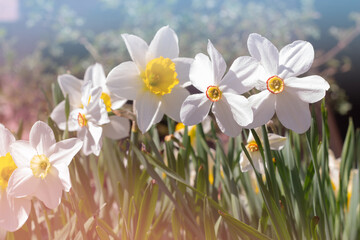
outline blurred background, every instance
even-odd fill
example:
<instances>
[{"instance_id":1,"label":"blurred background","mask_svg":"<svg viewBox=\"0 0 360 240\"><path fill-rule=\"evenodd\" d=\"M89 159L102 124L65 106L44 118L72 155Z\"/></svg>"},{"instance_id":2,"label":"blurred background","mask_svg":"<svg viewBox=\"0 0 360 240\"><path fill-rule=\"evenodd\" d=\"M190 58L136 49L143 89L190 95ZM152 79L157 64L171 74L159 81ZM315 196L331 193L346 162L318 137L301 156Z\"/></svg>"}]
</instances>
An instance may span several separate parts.
<instances>
[{"instance_id":1,"label":"blurred background","mask_svg":"<svg viewBox=\"0 0 360 240\"><path fill-rule=\"evenodd\" d=\"M207 38L211 40L215 46L223 55L229 66L236 57L248 54L246 40L250 33L257 32L272 41L279 49L297 39L307 40L313 44L316 52L316 58L312 68L307 74L319 74L332 84L326 100L329 111L329 123L331 130L332 146L337 156L340 152L341 145L346 132L349 116L353 118L356 127L360 126L359 118L360 110L360 0L329 1L301 0L265 0L251 1L229 0L169 0L165 1L155 0L134 0L130 1L112 0L64 0L60 1L48 0L0 0L0 122L16 133L22 121L26 133L37 119L46 120L53 107L51 88L59 74L70 73L82 79L85 69L96 61L104 65L106 73L120 63L130 59L121 36L123 32L137 35L149 42L160 27L168 25L174 29L178 35L180 43L180 56L193 57L200 52L206 53Z\"/></svg>"}]
</instances>

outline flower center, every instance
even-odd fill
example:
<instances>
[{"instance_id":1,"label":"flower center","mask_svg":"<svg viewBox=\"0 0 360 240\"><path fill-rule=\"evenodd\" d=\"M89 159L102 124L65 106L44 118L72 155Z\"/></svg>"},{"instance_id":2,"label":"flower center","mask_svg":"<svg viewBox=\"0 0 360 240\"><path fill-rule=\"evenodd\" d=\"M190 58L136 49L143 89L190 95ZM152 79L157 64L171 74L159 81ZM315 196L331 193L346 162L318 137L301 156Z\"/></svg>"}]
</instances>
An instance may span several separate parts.
<instances>
[{"instance_id":1,"label":"flower center","mask_svg":"<svg viewBox=\"0 0 360 240\"><path fill-rule=\"evenodd\" d=\"M1 156L0 159L0 191L1 189L3 190L7 188L9 178L13 172L17 167L14 162L10 153L8 153L4 156Z\"/></svg>"},{"instance_id":2,"label":"flower center","mask_svg":"<svg viewBox=\"0 0 360 240\"><path fill-rule=\"evenodd\" d=\"M111 99L109 95L107 93L103 92L102 93L100 98L103 100L106 107L107 112L111 112Z\"/></svg>"},{"instance_id":3,"label":"flower center","mask_svg":"<svg viewBox=\"0 0 360 240\"><path fill-rule=\"evenodd\" d=\"M79 113L78 116L78 123L80 127L88 126L87 125L87 120L85 116L85 114Z\"/></svg>"},{"instance_id":4,"label":"flower center","mask_svg":"<svg viewBox=\"0 0 360 240\"><path fill-rule=\"evenodd\" d=\"M168 58L159 57L152 60L147 63L146 70L141 73L141 77L143 80L147 89L151 92L157 95L161 96L165 94L171 93L173 87L179 83L179 81L177 78L177 74L175 70L175 64Z\"/></svg>"},{"instance_id":5,"label":"flower center","mask_svg":"<svg viewBox=\"0 0 360 240\"><path fill-rule=\"evenodd\" d=\"M275 75L275 76L270 77L267 81L267 88L271 93L276 94L281 93L284 89L284 83L283 79Z\"/></svg>"},{"instance_id":6,"label":"flower center","mask_svg":"<svg viewBox=\"0 0 360 240\"><path fill-rule=\"evenodd\" d=\"M222 92L220 90L217 86L208 86L206 91L206 95L209 100L213 102L216 102L220 100L222 96Z\"/></svg>"},{"instance_id":7,"label":"flower center","mask_svg":"<svg viewBox=\"0 0 360 240\"><path fill-rule=\"evenodd\" d=\"M259 150L257 143L254 141L251 142L246 146L248 150L248 151L253 152L255 152Z\"/></svg>"},{"instance_id":8,"label":"flower center","mask_svg":"<svg viewBox=\"0 0 360 240\"><path fill-rule=\"evenodd\" d=\"M49 172L51 165L48 158L44 155L43 154L41 155L35 155L30 162L30 167L35 177L39 177L42 179L44 179L47 175L48 171Z\"/></svg>"}]
</instances>

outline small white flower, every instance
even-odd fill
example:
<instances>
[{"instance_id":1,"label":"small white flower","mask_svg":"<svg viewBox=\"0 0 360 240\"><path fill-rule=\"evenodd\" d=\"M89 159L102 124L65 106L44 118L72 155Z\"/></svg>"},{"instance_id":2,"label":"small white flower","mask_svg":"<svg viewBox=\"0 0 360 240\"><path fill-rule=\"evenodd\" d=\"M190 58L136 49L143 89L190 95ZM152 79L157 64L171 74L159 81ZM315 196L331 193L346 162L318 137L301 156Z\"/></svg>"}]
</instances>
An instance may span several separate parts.
<instances>
[{"instance_id":1,"label":"small white flower","mask_svg":"<svg viewBox=\"0 0 360 240\"><path fill-rule=\"evenodd\" d=\"M302 133L309 129L311 122L311 115L309 109L309 103L313 103L322 99L330 86L322 77L315 75L300 78L296 77L310 70L314 57L314 50L311 44L305 41L296 41L282 48L280 52L269 40L257 34L253 33L248 37L248 48L251 56L257 59L261 65L258 70L259 72L259 80L256 88L262 92L251 96L249 99L254 111L254 122L246 127L253 128L265 124L272 118L275 112L279 120L285 127L298 133Z\"/></svg>"},{"instance_id":2,"label":"small white flower","mask_svg":"<svg viewBox=\"0 0 360 240\"><path fill-rule=\"evenodd\" d=\"M84 82L91 81L93 87L101 87L102 91L100 98L103 100L106 107L107 112L121 108L125 104L127 100L123 98L121 98L114 94L112 94L106 85L106 78L102 64L97 63L89 67L88 67L85 73ZM124 138L129 135L130 123L128 119L118 116L114 115L109 117L110 123L102 125L103 129L103 133L105 136L115 140Z\"/></svg>"},{"instance_id":3,"label":"small white flower","mask_svg":"<svg viewBox=\"0 0 360 240\"><path fill-rule=\"evenodd\" d=\"M112 94L109 90L106 85L106 76L102 65L98 63L97 63L87 68L84 77L84 82L91 81L93 87L101 87L102 91L101 95L101 99L103 99L107 111L110 112L111 110L115 110L120 108L125 104L127 100L123 98L121 98L116 95Z\"/></svg>"},{"instance_id":4,"label":"small white flower","mask_svg":"<svg viewBox=\"0 0 360 240\"><path fill-rule=\"evenodd\" d=\"M180 114L182 122L186 125L194 125L199 123L205 119L209 112L211 107L216 119L218 125L222 132L229 136L237 136L241 131L241 127L250 124L253 120L253 112L247 99L240 94L246 92L252 88L256 79L256 71L258 64L256 60L250 57L240 57L236 59L225 76L226 64L222 56L209 41L207 50L210 58L201 53L196 55L190 69L190 78L192 85L203 93L194 94L187 97L182 106Z\"/></svg>"},{"instance_id":5,"label":"small white flower","mask_svg":"<svg viewBox=\"0 0 360 240\"><path fill-rule=\"evenodd\" d=\"M181 105L184 100L190 93L183 87L188 86L189 82L188 76L190 65L193 60L188 58L178 58L179 54L178 39L176 34L170 27L166 26L160 29L155 35L149 46L144 40L134 35L122 34L124 40L131 57L132 61L122 63L113 69L109 74L107 78L107 86L114 95L131 100L135 100L135 107L138 127L143 133L149 130L152 125L158 123L162 118L164 114L179 122Z\"/></svg>"},{"instance_id":6,"label":"small white flower","mask_svg":"<svg viewBox=\"0 0 360 240\"><path fill-rule=\"evenodd\" d=\"M26 198L14 198L8 194L8 184L9 180L17 166L14 161L10 152L10 145L15 142L15 138L10 131L0 124L0 232L3 228L4 232L9 231L13 232L20 228L24 224L28 218L30 212L31 206L30 199ZM0 239L2 239L1 235Z\"/></svg>"},{"instance_id":7,"label":"small white flower","mask_svg":"<svg viewBox=\"0 0 360 240\"><path fill-rule=\"evenodd\" d=\"M257 144L251 132L250 131L247 141L246 148L253 162L255 169L262 174L266 173L265 172L264 169L263 160ZM286 137L283 137L272 133L268 133L268 138L271 151L272 150L281 150L284 146L286 142ZM253 168L252 167L249 160L244 152L241 152L240 157L240 163L241 171L245 172L250 170ZM255 130L262 144L263 144L263 140L262 135L261 128L256 128Z\"/></svg>"},{"instance_id":8,"label":"small white flower","mask_svg":"<svg viewBox=\"0 0 360 240\"><path fill-rule=\"evenodd\" d=\"M17 198L28 196L35 196L45 204L48 208L53 209L57 207L60 203L63 190L67 192L71 189L71 184L68 166L73 158L81 148L83 144L81 140L75 138L67 139L56 143L52 129L44 122L38 121L33 126L30 132L29 141L15 141L10 147L10 152L17 167L14 171L9 180L8 187L8 192L10 196Z\"/></svg>"},{"instance_id":9,"label":"small white flower","mask_svg":"<svg viewBox=\"0 0 360 240\"><path fill-rule=\"evenodd\" d=\"M103 130L102 125L107 124L110 122L106 109L104 102L100 98L102 91L101 87L92 88L92 82L89 81L84 84L82 88L82 96L81 100L82 106L81 108L74 109L70 114L68 122L69 129L72 129L77 132L78 138L84 141L82 152L86 155L93 153L97 156L99 156L101 150L102 144L102 140Z\"/></svg>"}]
</instances>

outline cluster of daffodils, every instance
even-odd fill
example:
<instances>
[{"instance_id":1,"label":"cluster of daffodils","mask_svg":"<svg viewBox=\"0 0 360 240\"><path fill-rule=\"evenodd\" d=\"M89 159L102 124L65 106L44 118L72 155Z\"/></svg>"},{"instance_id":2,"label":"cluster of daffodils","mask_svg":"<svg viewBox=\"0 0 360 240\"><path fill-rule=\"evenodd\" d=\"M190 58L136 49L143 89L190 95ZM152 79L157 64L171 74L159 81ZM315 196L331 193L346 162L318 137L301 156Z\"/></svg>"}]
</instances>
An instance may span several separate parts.
<instances>
[{"instance_id":1,"label":"cluster of daffodils","mask_svg":"<svg viewBox=\"0 0 360 240\"><path fill-rule=\"evenodd\" d=\"M310 69L314 58L314 51L312 45L305 41L296 41L286 46L279 51L269 40L257 34L251 34L248 39L249 56L237 57L228 70L224 59L209 40L207 48L208 56L201 53L197 54L194 59L179 57L178 37L170 27L165 26L158 31L149 45L142 39L134 35L126 34L122 35L132 61L123 62L109 72L107 77L101 64L96 63L87 69L83 81L67 73L58 77L58 83L66 100L58 104L51 113L51 117L62 131L77 132L77 137L56 142L51 128L42 122L35 123L30 132L30 141L16 141L13 135L4 127L0 126L0 229L14 231L21 227L28 217L31 206L31 198L36 197L47 207L53 209L60 204L62 191L69 191L71 187L68 166L75 155L81 148L84 155L100 155L103 136L116 140L129 136L130 124L129 119L114 114L114 110L121 108L128 100L133 101L136 123L141 132L145 133L165 115L180 123L178 131L184 126L193 126L207 119L211 111L220 130L225 134L232 137L238 136L244 128L255 128L267 123L276 114L280 122L287 128L301 134L310 127L311 119L309 104L321 100L330 86L321 76L297 77ZM255 141L250 134L247 146L257 171L264 172L264 166ZM271 149L280 150L284 145L284 138L271 133L269 137ZM240 155L240 163L242 171L251 169L249 161L244 154ZM255 88L257 93L247 98L242 95ZM187 88L191 85L199 91L191 95ZM194 133L194 129L188 133Z\"/></svg>"},{"instance_id":2,"label":"cluster of daffodils","mask_svg":"<svg viewBox=\"0 0 360 240\"><path fill-rule=\"evenodd\" d=\"M20 228L26 221L29 215L31 208L31 200L33 196L42 201L45 206L51 209L55 208L60 204L63 190L69 193L71 184L68 166L73 158L81 148L83 144L82 141L76 138L72 138L57 142L55 140L54 134L51 128L43 122L39 121L34 124L30 132L29 141L16 140L9 130L0 124L0 220L0 229L7 231L14 231Z\"/></svg>"}]
</instances>

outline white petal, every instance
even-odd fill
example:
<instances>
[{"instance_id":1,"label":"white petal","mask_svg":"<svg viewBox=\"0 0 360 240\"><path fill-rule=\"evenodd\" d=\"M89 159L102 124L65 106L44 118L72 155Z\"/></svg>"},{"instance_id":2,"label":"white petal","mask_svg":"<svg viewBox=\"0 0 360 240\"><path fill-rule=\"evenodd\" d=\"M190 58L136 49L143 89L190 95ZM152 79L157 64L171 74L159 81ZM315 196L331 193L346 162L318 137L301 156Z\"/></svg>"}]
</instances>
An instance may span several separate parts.
<instances>
[{"instance_id":1,"label":"white petal","mask_svg":"<svg viewBox=\"0 0 360 240\"><path fill-rule=\"evenodd\" d=\"M30 211L31 207L31 203L29 199L23 198L19 199L13 198L8 198L7 194L4 191L4 193L0 198L0 227L6 230L7 231L13 232L21 228L28 218ZM0 236L0 239L6 239Z\"/></svg>"},{"instance_id":2,"label":"white petal","mask_svg":"<svg viewBox=\"0 0 360 240\"><path fill-rule=\"evenodd\" d=\"M101 93L101 89L93 89L92 93L91 94L91 99L88 105L85 107L86 111L86 117L88 121L88 122L92 122L97 125L100 125L109 123L108 113L107 112L106 107L102 99L100 99Z\"/></svg>"},{"instance_id":3,"label":"white petal","mask_svg":"<svg viewBox=\"0 0 360 240\"><path fill-rule=\"evenodd\" d=\"M87 156L93 153L93 149L98 149L90 132L85 126L78 131L78 138L82 140L83 140L83 146L82 150L84 154L85 155ZM96 152L98 156L100 151L101 150L99 150ZM94 154L96 155L95 152Z\"/></svg>"},{"instance_id":4,"label":"white petal","mask_svg":"<svg viewBox=\"0 0 360 240\"><path fill-rule=\"evenodd\" d=\"M297 40L281 49L279 56L279 66L278 73L279 77L283 78L283 79L295 76L298 76L308 71L313 63L314 57L314 51L313 47L309 42L305 41Z\"/></svg>"},{"instance_id":5,"label":"white petal","mask_svg":"<svg viewBox=\"0 0 360 240\"><path fill-rule=\"evenodd\" d=\"M190 67L194 60L195 59L189 58L176 58L171 60L176 64L176 71L178 75L177 77L179 81L179 85L183 87L187 87L187 86L191 85L190 79L189 77Z\"/></svg>"},{"instance_id":6,"label":"white petal","mask_svg":"<svg viewBox=\"0 0 360 240\"><path fill-rule=\"evenodd\" d=\"M224 92L229 92L237 94L242 94L248 91L254 87L259 79L258 71L259 67L259 62L254 58L245 56L247 57L240 57L235 60L227 73L224 77L220 84L221 85L220 90Z\"/></svg>"},{"instance_id":7,"label":"white petal","mask_svg":"<svg viewBox=\"0 0 360 240\"><path fill-rule=\"evenodd\" d=\"M56 168L51 168L49 172L46 177L42 180L41 181L39 185L36 189L34 193L34 197L35 195L39 200L43 202L47 208L54 209L60 204L62 195L63 186L61 181L59 177L58 176L58 172Z\"/></svg>"},{"instance_id":8,"label":"white petal","mask_svg":"<svg viewBox=\"0 0 360 240\"><path fill-rule=\"evenodd\" d=\"M69 192L72 186L69 172L68 165L64 164L56 164L58 165L54 166L58 172L58 177L60 180L62 184L64 191Z\"/></svg>"},{"instance_id":9,"label":"white petal","mask_svg":"<svg viewBox=\"0 0 360 240\"><path fill-rule=\"evenodd\" d=\"M189 95L189 93L185 88L179 87L174 87L171 93L169 94L165 94L162 99L162 106L163 112L174 120L178 122L180 122L181 121L180 116L180 110L182 105L185 100Z\"/></svg>"},{"instance_id":10,"label":"white petal","mask_svg":"<svg viewBox=\"0 0 360 240\"><path fill-rule=\"evenodd\" d=\"M14 161L18 168L21 167L30 167L30 162L32 158L36 155L37 155L36 149L32 147L28 141L19 140L10 145L10 153Z\"/></svg>"},{"instance_id":11,"label":"white petal","mask_svg":"<svg viewBox=\"0 0 360 240\"><path fill-rule=\"evenodd\" d=\"M88 123L88 127L89 131L91 134L96 146L101 146L102 138L102 131L103 131L102 127L96 125L91 123ZM102 147L100 147L95 148L98 149Z\"/></svg>"},{"instance_id":12,"label":"white petal","mask_svg":"<svg viewBox=\"0 0 360 240\"><path fill-rule=\"evenodd\" d=\"M108 88L111 93L120 97L131 100L135 100L135 98L139 90L143 88L143 82L140 76L140 72L138 68L134 62L124 62L119 65L113 69L112 69L107 77L106 84Z\"/></svg>"},{"instance_id":13,"label":"white petal","mask_svg":"<svg viewBox=\"0 0 360 240\"><path fill-rule=\"evenodd\" d=\"M225 61L222 56L213 45L209 39L208 42L207 50L209 54L211 60L214 78L216 84L217 86L224 75L227 66L226 65Z\"/></svg>"},{"instance_id":14,"label":"white petal","mask_svg":"<svg viewBox=\"0 0 360 240\"><path fill-rule=\"evenodd\" d=\"M209 113L212 102L206 97L205 93L200 93L198 94L194 94L187 97L182 105L180 112L180 116L181 120L185 125L190 126L197 124L203 121Z\"/></svg>"},{"instance_id":15,"label":"white petal","mask_svg":"<svg viewBox=\"0 0 360 240\"><path fill-rule=\"evenodd\" d=\"M69 131L79 131L80 127L81 128L79 124L78 119L79 114L86 114L86 111L82 108L78 108L73 110L72 110L69 115L68 123L68 127Z\"/></svg>"},{"instance_id":16,"label":"white petal","mask_svg":"<svg viewBox=\"0 0 360 240\"><path fill-rule=\"evenodd\" d=\"M231 109L229 103L226 98L221 98L219 101L214 103L212 108L212 112L213 112L216 118L216 121L221 131L227 135L231 137L235 137L239 135L241 133L241 129L242 129L235 120Z\"/></svg>"},{"instance_id":17,"label":"white petal","mask_svg":"<svg viewBox=\"0 0 360 240\"><path fill-rule=\"evenodd\" d=\"M143 91L143 93L142 94L138 94L138 96L135 102L136 113L137 117L137 123L139 128L142 132L143 133L147 132L154 123L155 117L158 111L160 110L161 102L159 97L149 91Z\"/></svg>"},{"instance_id":18,"label":"white petal","mask_svg":"<svg viewBox=\"0 0 360 240\"><path fill-rule=\"evenodd\" d=\"M147 56L147 61L149 61L155 58L157 58L161 56L165 58L171 58L169 59L177 58L179 55L178 38L175 32L170 27L166 26L158 30L150 44L148 50Z\"/></svg>"},{"instance_id":19,"label":"white petal","mask_svg":"<svg viewBox=\"0 0 360 240\"><path fill-rule=\"evenodd\" d=\"M15 138L11 132L6 128L2 125L0 125L0 156L4 156L8 153L10 152L10 145L15 142Z\"/></svg>"},{"instance_id":20,"label":"white petal","mask_svg":"<svg viewBox=\"0 0 360 240\"><path fill-rule=\"evenodd\" d=\"M103 125L103 135L107 137L115 140L124 138L129 136L130 126L130 124L129 119L117 116L110 116L110 123Z\"/></svg>"},{"instance_id":21,"label":"white petal","mask_svg":"<svg viewBox=\"0 0 360 240\"><path fill-rule=\"evenodd\" d=\"M21 167L23 168L16 168L12 174L9 179L7 190L9 195L13 197L19 198L22 197L30 196L35 192L39 185L41 180L40 178L34 176L32 170L29 168Z\"/></svg>"},{"instance_id":22,"label":"white petal","mask_svg":"<svg viewBox=\"0 0 360 240\"><path fill-rule=\"evenodd\" d=\"M247 42L248 48L250 55L260 61L260 62L271 76L268 77L270 77L277 74L278 70L279 58L279 53L276 47L267 39L258 34L254 33L250 34Z\"/></svg>"},{"instance_id":23,"label":"white petal","mask_svg":"<svg viewBox=\"0 0 360 240\"><path fill-rule=\"evenodd\" d=\"M276 97L275 95L270 93L268 90L265 90L261 92L253 95L248 98L250 105L252 106L254 119L252 123L245 127L248 128L253 128L258 127L267 123L273 116L275 112L275 103Z\"/></svg>"},{"instance_id":24,"label":"white petal","mask_svg":"<svg viewBox=\"0 0 360 240\"><path fill-rule=\"evenodd\" d=\"M318 101L325 97L326 92L330 87L330 86L326 80L321 77L317 75L312 75L314 76L310 76L301 78L292 77L285 80L285 91L296 96L303 101L309 103L313 103Z\"/></svg>"},{"instance_id":25,"label":"white petal","mask_svg":"<svg viewBox=\"0 0 360 240\"><path fill-rule=\"evenodd\" d=\"M269 133L268 136L270 148L273 150L280 150L285 146L287 138L282 136L276 135L278 134Z\"/></svg>"},{"instance_id":26,"label":"white petal","mask_svg":"<svg viewBox=\"0 0 360 240\"><path fill-rule=\"evenodd\" d=\"M254 167L260 174L264 174L265 173L264 162L261 155L259 151L255 151L257 152L251 153L252 162L253 160Z\"/></svg>"},{"instance_id":27,"label":"white petal","mask_svg":"<svg viewBox=\"0 0 360 240\"><path fill-rule=\"evenodd\" d=\"M146 60L146 54L148 50L148 46L146 42L142 39L134 35L124 34L121 35L124 41L129 52L131 58L136 65L140 70L145 70L147 61Z\"/></svg>"},{"instance_id":28,"label":"white petal","mask_svg":"<svg viewBox=\"0 0 360 240\"><path fill-rule=\"evenodd\" d=\"M44 154L47 156L49 155L48 151L50 147L56 143L55 137L52 129L45 123L41 121L37 121L32 127L30 131L29 138L30 143L32 147L36 149L38 154Z\"/></svg>"},{"instance_id":29,"label":"white petal","mask_svg":"<svg viewBox=\"0 0 360 240\"><path fill-rule=\"evenodd\" d=\"M55 122L58 125L59 129L64 130L66 129L66 124L65 107L65 100L61 102L53 109L53 110L50 116Z\"/></svg>"},{"instance_id":30,"label":"white petal","mask_svg":"<svg viewBox=\"0 0 360 240\"><path fill-rule=\"evenodd\" d=\"M297 133L303 133L309 129L311 122L311 116L309 108L309 104L302 101L296 97L284 91L283 93L279 94L276 99L276 113L279 120L285 127L292 130Z\"/></svg>"},{"instance_id":31,"label":"white petal","mask_svg":"<svg viewBox=\"0 0 360 240\"><path fill-rule=\"evenodd\" d=\"M71 139L66 139L56 143L54 147L53 153L49 156L49 160L52 165L63 164L67 165L68 166L75 155L79 152L82 147L83 143L80 139L76 138L69 138Z\"/></svg>"},{"instance_id":32,"label":"white petal","mask_svg":"<svg viewBox=\"0 0 360 240\"><path fill-rule=\"evenodd\" d=\"M86 69L85 75L84 77L84 81L92 81L94 87L101 87L105 86L106 80L105 82L106 78L105 73L102 65L98 63L92 65Z\"/></svg>"},{"instance_id":33,"label":"white petal","mask_svg":"<svg viewBox=\"0 0 360 240\"><path fill-rule=\"evenodd\" d=\"M112 94L110 95L111 99L111 109L114 110L120 109L127 101L127 99L121 98L116 95Z\"/></svg>"},{"instance_id":34,"label":"white petal","mask_svg":"<svg viewBox=\"0 0 360 240\"><path fill-rule=\"evenodd\" d=\"M223 93L223 97L225 97L230 107L234 120L241 126L245 126L253 122L253 112L248 100L243 96L231 93Z\"/></svg>"},{"instance_id":35,"label":"white petal","mask_svg":"<svg viewBox=\"0 0 360 240\"><path fill-rule=\"evenodd\" d=\"M63 93L64 97L69 96L69 101L71 106L79 107L81 104L81 90L82 86L84 83L84 81L80 80L77 78L73 76L68 74L66 74L58 76L58 82L61 89Z\"/></svg>"},{"instance_id":36,"label":"white petal","mask_svg":"<svg viewBox=\"0 0 360 240\"><path fill-rule=\"evenodd\" d=\"M213 85L215 85L213 72L212 68L212 64L208 56L205 55L201 53L200 53L195 56L195 59L190 68L189 77L191 82L194 87L203 92L206 92L208 86Z\"/></svg>"},{"instance_id":37,"label":"white petal","mask_svg":"<svg viewBox=\"0 0 360 240\"><path fill-rule=\"evenodd\" d=\"M240 157L240 164L241 170L242 172L246 172L252 170L252 167L249 160L248 159L245 153L243 152L241 152Z\"/></svg>"}]
</instances>

